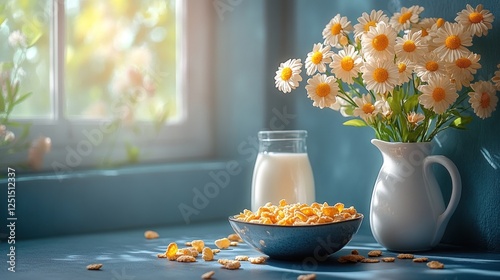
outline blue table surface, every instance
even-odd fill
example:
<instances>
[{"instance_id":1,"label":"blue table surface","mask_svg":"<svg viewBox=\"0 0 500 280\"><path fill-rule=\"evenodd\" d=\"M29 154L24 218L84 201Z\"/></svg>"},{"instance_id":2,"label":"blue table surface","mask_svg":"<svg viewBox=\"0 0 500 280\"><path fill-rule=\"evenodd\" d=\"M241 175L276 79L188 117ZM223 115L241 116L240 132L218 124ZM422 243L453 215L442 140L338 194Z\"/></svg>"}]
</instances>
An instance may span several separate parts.
<instances>
[{"instance_id":1,"label":"blue table surface","mask_svg":"<svg viewBox=\"0 0 500 280\"><path fill-rule=\"evenodd\" d=\"M0 244L1 252L0 279L96 279L119 280L160 279L199 279L204 272L215 270L214 279L297 279L297 275L315 273L318 279L500 279L500 254L475 251L451 246L439 246L431 251L414 255L427 257L431 260L437 260L445 264L445 270L432 270L422 263L396 259L395 263L366 263L344 264L337 262L338 257L349 253L356 248L365 257L369 250L381 249L384 256L396 256L397 253L385 251L371 236L356 235L346 247L332 255L325 262L318 262L311 258L300 261L282 261L270 259L263 265L256 265L244 262L239 270L230 271L222 268L216 261L206 262L199 257L197 263L180 263L157 258L157 254L164 252L169 243L175 241L181 246L187 241L202 239L208 246L215 248L212 242L233 232L227 220L208 223L152 228L160 234L160 238L150 240L144 239L144 230L133 230L29 240L16 240L16 260L14 273L7 270L9 266L7 262L8 245L5 241ZM220 252L215 258L233 258L237 255L259 256L263 255L242 242L240 245ZM88 271L85 266L92 263L103 263L101 271Z\"/></svg>"}]
</instances>

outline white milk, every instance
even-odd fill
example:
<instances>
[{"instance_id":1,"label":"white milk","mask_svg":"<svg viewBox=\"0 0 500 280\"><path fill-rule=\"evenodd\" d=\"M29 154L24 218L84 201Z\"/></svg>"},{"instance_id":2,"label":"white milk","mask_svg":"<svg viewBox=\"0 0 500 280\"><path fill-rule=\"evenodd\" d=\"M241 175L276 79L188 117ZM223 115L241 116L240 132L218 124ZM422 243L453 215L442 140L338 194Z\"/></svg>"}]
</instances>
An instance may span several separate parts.
<instances>
[{"instance_id":1,"label":"white milk","mask_svg":"<svg viewBox=\"0 0 500 280\"><path fill-rule=\"evenodd\" d=\"M259 208L268 202L278 205L279 200L284 199L289 203L306 203L310 204L315 201L314 179L307 153L259 153L256 160L253 176L252 187L252 202L251 206L253 212Z\"/></svg>"}]
</instances>

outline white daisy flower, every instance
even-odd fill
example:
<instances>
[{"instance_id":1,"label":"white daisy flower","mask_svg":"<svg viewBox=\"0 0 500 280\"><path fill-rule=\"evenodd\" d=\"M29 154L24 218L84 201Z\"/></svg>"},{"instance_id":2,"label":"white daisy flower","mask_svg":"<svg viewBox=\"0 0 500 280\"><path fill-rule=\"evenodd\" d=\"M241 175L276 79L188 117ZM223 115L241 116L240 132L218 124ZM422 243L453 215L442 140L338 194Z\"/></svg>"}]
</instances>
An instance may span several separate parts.
<instances>
[{"instance_id":1,"label":"white daisy flower","mask_svg":"<svg viewBox=\"0 0 500 280\"><path fill-rule=\"evenodd\" d=\"M392 116L393 112L387 100L387 96L384 94L375 94L376 99L375 104L374 104L378 111L385 119L389 119Z\"/></svg>"},{"instance_id":2,"label":"white daisy flower","mask_svg":"<svg viewBox=\"0 0 500 280\"><path fill-rule=\"evenodd\" d=\"M489 29L492 29L492 24L494 17L492 13L488 10L484 10L482 5L477 5L475 9L471 5L467 4L465 9L458 13L455 21L463 25L474 35L480 37L483 35L487 35Z\"/></svg>"},{"instance_id":3,"label":"white daisy flower","mask_svg":"<svg viewBox=\"0 0 500 280\"><path fill-rule=\"evenodd\" d=\"M418 23L413 25L411 30L414 32L421 31L421 38L426 42L432 37L430 36L433 25L435 25L438 19L436 18L422 18Z\"/></svg>"},{"instance_id":4,"label":"white daisy flower","mask_svg":"<svg viewBox=\"0 0 500 280\"><path fill-rule=\"evenodd\" d=\"M9 35L8 40L9 44L14 48L19 47L23 47L21 48L27 47L26 37L25 36L21 31L17 30L15 31L14 31Z\"/></svg>"},{"instance_id":5,"label":"white daisy flower","mask_svg":"<svg viewBox=\"0 0 500 280\"><path fill-rule=\"evenodd\" d=\"M437 78L431 79L427 82L429 84L421 85L417 89L423 93L419 97L419 102L424 108L431 109L437 114L442 114L449 108L451 104L455 102L458 97L455 86L451 82L447 77L442 76Z\"/></svg>"},{"instance_id":6,"label":"white daisy flower","mask_svg":"<svg viewBox=\"0 0 500 280\"><path fill-rule=\"evenodd\" d=\"M361 36L367 33L370 29L370 27L375 27L378 23L383 21L387 24L389 24L389 19L384 13L382 10L372 10L369 15L365 12L362 13L362 16L357 19L359 23L355 25L354 26L354 34L355 38L361 38Z\"/></svg>"},{"instance_id":7,"label":"white daisy flower","mask_svg":"<svg viewBox=\"0 0 500 280\"><path fill-rule=\"evenodd\" d=\"M333 17L325 27L322 33L324 40L325 45L329 44L333 47L341 47L339 40L353 29L350 21L348 21L347 17L341 17L338 13L334 18Z\"/></svg>"},{"instance_id":8,"label":"white daisy flower","mask_svg":"<svg viewBox=\"0 0 500 280\"><path fill-rule=\"evenodd\" d=\"M317 74L311 78L307 80L308 85L305 86L307 93L308 97L313 101L313 106L318 107L322 109L326 107L331 107L337 101L336 97L339 92L339 88L336 80L334 76L328 76L324 74Z\"/></svg>"},{"instance_id":9,"label":"white daisy flower","mask_svg":"<svg viewBox=\"0 0 500 280\"><path fill-rule=\"evenodd\" d=\"M372 98L370 94L366 94L361 97L354 97L353 100L356 104L356 107L353 112L353 116L362 118L363 120L369 124L372 123L374 119L379 112L378 108L375 105Z\"/></svg>"},{"instance_id":10,"label":"white daisy flower","mask_svg":"<svg viewBox=\"0 0 500 280\"><path fill-rule=\"evenodd\" d=\"M280 64L279 68L276 72L275 81L275 85L281 92L288 93L299 86L299 82L302 81L302 77L300 76L302 64L300 59L290 59L285 62Z\"/></svg>"},{"instance_id":11,"label":"white daisy flower","mask_svg":"<svg viewBox=\"0 0 500 280\"><path fill-rule=\"evenodd\" d=\"M420 123L425 119L425 115L419 113L413 112L407 114L407 119L410 124L414 126L416 126Z\"/></svg>"},{"instance_id":12,"label":"white daisy flower","mask_svg":"<svg viewBox=\"0 0 500 280\"><path fill-rule=\"evenodd\" d=\"M468 94L470 97L469 102L474 111L475 114L482 119L490 117L493 111L495 111L498 102L498 98L496 95L496 90L492 83L485 81L479 81L470 85L473 91Z\"/></svg>"},{"instance_id":13,"label":"white daisy flower","mask_svg":"<svg viewBox=\"0 0 500 280\"><path fill-rule=\"evenodd\" d=\"M499 70L495 71L494 75L491 80L495 86L497 90L499 90L500 92L500 65L499 63L497 66L497 70L498 68Z\"/></svg>"},{"instance_id":14,"label":"white daisy flower","mask_svg":"<svg viewBox=\"0 0 500 280\"><path fill-rule=\"evenodd\" d=\"M428 49L421 38L422 31L414 32L410 31L403 35L403 37L397 37L396 39L395 52L397 57L403 60L407 59L411 61L417 61L421 56L425 54Z\"/></svg>"},{"instance_id":15,"label":"white daisy flower","mask_svg":"<svg viewBox=\"0 0 500 280\"><path fill-rule=\"evenodd\" d=\"M396 65L390 60L380 60L375 59L366 61L364 65L361 67L362 77L366 85L366 89L373 91L376 93L384 94L393 90L396 84L398 84L398 69Z\"/></svg>"},{"instance_id":16,"label":"white daisy flower","mask_svg":"<svg viewBox=\"0 0 500 280\"><path fill-rule=\"evenodd\" d=\"M312 76L315 72L324 73L326 70L326 65L332 61L331 57L332 53L330 50L331 46L324 46L320 43L313 45L313 51L308 53L305 63L306 71L307 75Z\"/></svg>"},{"instance_id":17,"label":"white daisy flower","mask_svg":"<svg viewBox=\"0 0 500 280\"><path fill-rule=\"evenodd\" d=\"M337 77L347 84L354 84L353 78L359 77L358 76L361 66L363 62L362 57L358 53L353 45L348 45L347 47L337 53L332 54L332 61L329 65L336 77Z\"/></svg>"},{"instance_id":18,"label":"white daisy flower","mask_svg":"<svg viewBox=\"0 0 500 280\"><path fill-rule=\"evenodd\" d=\"M415 71L416 75L426 82L430 80L430 79L434 79L438 77L447 75L444 61L440 60L434 52L432 52L423 56L421 60L416 63L414 72Z\"/></svg>"},{"instance_id":19,"label":"white daisy flower","mask_svg":"<svg viewBox=\"0 0 500 280\"><path fill-rule=\"evenodd\" d=\"M457 87L457 90L461 90L463 86L469 87L470 83L474 78L473 74L476 74L477 70L481 68L481 64L477 63L480 59L480 55L471 52L467 56L463 56L459 58L453 62L446 63L446 69L450 76L450 77L455 83Z\"/></svg>"},{"instance_id":20,"label":"white daisy flower","mask_svg":"<svg viewBox=\"0 0 500 280\"><path fill-rule=\"evenodd\" d=\"M404 30L410 29L411 25L419 22L419 15L423 12L424 8L417 5L413 6L409 8L403 7L400 12L394 13L393 17L391 17L390 22L390 23L394 28L397 32Z\"/></svg>"},{"instance_id":21,"label":"white daisy flower","mask_svg":"<svg viewBox=\"0 0 500 280\"><path fill-rule=\"evenodd\" d=\"M464 26L457 23L453 23L445 22L443 26L436 31L436 36L433 40L433 44L435 44L435 51L441 59L449 62L454 61L460 57L468 54L470 52L466 47L472 46L472 36L469 30L465 30Z\"/></svg>"},{"instance_id":22,"label":"white daisy flower","mask_svg":"<svg viewBox=\"0 0 500 280\"><path fill-rule=\"evenodd\" d=\"M401 85L409 81L412 77L413 76L414 64L406 60L396 60L396 65L398 69L398 81L397 85Z\"/></svg>"},{"instance_id":23,"label":"white daisy flower","mask_svg":"<svg viewBox=\"0 0 500 280\"><path fill-rule=\"evenodd\" d=\"M391 26L382 21L377 24L376 27L372 28L363 36L361 41L363 52L364 57L375 57L379 59L386 60L392 60L394 57L394 46L396 42L397 33Z\"/></svg>"}]
</instances>

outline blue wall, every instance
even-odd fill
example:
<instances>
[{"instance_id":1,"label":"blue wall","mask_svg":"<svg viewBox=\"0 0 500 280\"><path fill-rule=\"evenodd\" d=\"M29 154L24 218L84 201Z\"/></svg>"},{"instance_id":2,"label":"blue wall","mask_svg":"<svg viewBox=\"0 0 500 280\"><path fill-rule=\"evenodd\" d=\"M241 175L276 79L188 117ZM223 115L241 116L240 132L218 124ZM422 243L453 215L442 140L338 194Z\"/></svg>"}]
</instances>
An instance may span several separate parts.
<instances>
[{"instance_id":1,"label":"blue wall","mask_svg":"<svg viewBox=\"0 0 500 280\"><path fill-rule=\"evenodd\" d=\"M450 131L440 134L438 138L442 144L435 152L446 156L453 160L461 173L463 184L463 192L459 207L452 218L442 241L448 243L475 246L496 251L500 251L500 131L497 127L500 120L500 108L489 119L482 121L476 118L466 131ZM318 200L341 201L355 205L362 213L369 213L369 204L374 182L382 161L381 156L376 148L369 143L374 136L371 129L346 127L341 124L346 120L339 113L328 109L323 110L313 107L302 86L294 95L298 119L297 127L309 130L308 146L316 181ZM354 25L362 12L368 12L372 9L382 9L390 16L399 8L417 5L425 7L422 17L440 17L452 21L468 2L474 6L481 3L497 17L492 29L487 37L475 38L473 50L480 53L482 68L476 77L486 79L492 76L500 59L497 47L500 40L500 7L496 0L474 1L370 1L363 0L335 1L322 0L311 1L296 0L293 14L288 14L295 33L292 46L279 46L293 48L293 57L305 58L315 42L322 42L321 32L328 21L338 13L349 18ZM449 179L445 176L439 176L445 198L449 199ZM363 224L362 231L370 231L368 218ZM274 64L278 65L280 60L276 59ZM287 96L282 99L293 97Z\"/></svg>"}]
</instances>

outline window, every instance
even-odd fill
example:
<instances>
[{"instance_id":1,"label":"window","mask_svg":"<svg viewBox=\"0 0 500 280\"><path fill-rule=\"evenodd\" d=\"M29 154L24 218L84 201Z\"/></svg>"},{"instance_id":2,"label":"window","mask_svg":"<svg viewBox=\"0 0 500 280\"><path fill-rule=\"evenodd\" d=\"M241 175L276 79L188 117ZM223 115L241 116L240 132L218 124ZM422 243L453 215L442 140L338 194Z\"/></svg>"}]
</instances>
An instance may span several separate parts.
<instances>
[{"instance_id":1,"label":"window","mask_svg":"<svg viewBox=\"0 0 500 280\"><path fill-rule=\"evenodd\" d=\"M96 0L27 0L23 1L9 0L0 9L2 15L0 37L5 40L14 30L21 30L26 37L27 45L37 42L23 53L25 59L22 67L25 74L21 82L20 92L33 92L30 96L19 105L10 117L25 123L32 123L31 137L46 136L52 138L52 151L46 155L43 168L59 173L66 173L84 166L103 166L134 162L144 162L199 158L210 155L211 145L209 104L210 86L208 72L210 46L206 43L207 35L197 36L186 31L194 24L199 32L210 33L210 16L205 3L175 0L104 1ZM16 58L16 50L4 43L0 55L0 61ZM19 154L16 159L22 161L25 156ZM188 82L193 78L197 80L196 84ZM197 20L192 23L189 18Z\"/></svg>"}]
</instances>

